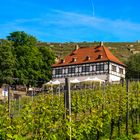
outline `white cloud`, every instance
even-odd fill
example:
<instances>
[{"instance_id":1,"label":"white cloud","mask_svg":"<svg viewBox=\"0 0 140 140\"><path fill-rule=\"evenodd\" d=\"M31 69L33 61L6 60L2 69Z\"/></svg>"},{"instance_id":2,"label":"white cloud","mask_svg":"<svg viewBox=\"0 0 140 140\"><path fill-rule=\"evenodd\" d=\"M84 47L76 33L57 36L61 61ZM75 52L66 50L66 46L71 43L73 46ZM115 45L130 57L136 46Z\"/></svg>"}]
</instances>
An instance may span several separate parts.
<instances>
[{"instance_id":1,"label":"white cloud","mask_svg":"<svg viewBox=\"0 0 140 140\"><path fill-rule=\"evenodd\" d=\"M64 35L70 31L73 31L73 34L77 34L78 31L80 35L82 33L83 29L85 29L83 33L83 35L92 31L93 31L94 34L105 34L110 37L107 38L117 38L117 39L126 41L131 40L136 40L140 31L140 23L135 23L130 21L118 19L114 20L106 18L94 16L85 15L77 13L61 11L59 10L53 10L50 14L46 15L45 19L47 19L42 22L42 25L46 26L51 25L55 28L51 30L57 30L55 31L63 30L64 34L62 35ZM102 41L102 38L101 39Z\"/></svg>"},{"instance_id":2,"label":"white cloud","mask_svg":"<svg viewBox=\"0 0 140 140\"><path fill-rule=\"evenodd\" d=\"M140 32L140 23L134 23L130 21L118 19L114 20L106 18L94 16L91 16L78 13L69 12L57 10L51 10L50 12L46 14L46 15L31 19L17 19L13 21L11 21L5 24L0 24L0 28L2 29L2 32L12 32L9 30L22 30L20 29L30 32L28 33L33 33L38 36L41 36L45 38L45 36L53 39L53 37L61 40L75 40L75 38L81 40L85 38L86 39L85 35L88 35L87 40L88 38L92 32L94 33L94 37L100 37L100 34L103 34L109 37L104 37L107 39L115 38L119 40L129 41L130 40L136 40L137 36ZM103 35L102 35L100 40L102 40Z\"/></svg>"},{"instance_id":3,"label":"white cloud","mask_svg":"<svg viewBox=\"0 0 140 140\"><path fill-rule=\"evenodd\" d=\"M85 15L76 13L61 11L57 10L53 10L53 12L47 17L50 18L49 22L43 22L47 24L50 23L55 24L61 26L67 26L65 27L72 26L76 26L76 25L89 27L93 27L97 29L108 31L108 29L111 30L115 30L119 28L119 29L126 30L136 30L140 31L140 25L139 23L135 23L125 20L118 19L114 20L109 19L100 17Z\"/></svg>"}]
</instances>

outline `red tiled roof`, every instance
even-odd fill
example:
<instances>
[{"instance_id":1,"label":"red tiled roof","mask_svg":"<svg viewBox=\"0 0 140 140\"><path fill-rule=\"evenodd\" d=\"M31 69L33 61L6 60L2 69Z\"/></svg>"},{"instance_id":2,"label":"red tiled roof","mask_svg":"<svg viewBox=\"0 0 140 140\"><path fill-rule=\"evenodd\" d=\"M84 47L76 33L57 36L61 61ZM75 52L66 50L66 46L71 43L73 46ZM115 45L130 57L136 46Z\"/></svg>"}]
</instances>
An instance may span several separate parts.
<instances>
[{"instance_id":1,"label":"red tiled roof","mask_svg":"<svg viewBox=\"0 0 140 140\"><path fill-rule=\"evenodd\" d=\"M53 67L57 67L69 65L79 64L97 62L107 61L111 61L124 66L126 65L124 64L117 58L111 53L107 47L103 46L99 45L101 46L91 47L83 48L79 48L76 50L75 50L69 55L65 57L64 56L64 61L62 62L61 60L52 66Z\"/></svg>"}]
</instances>

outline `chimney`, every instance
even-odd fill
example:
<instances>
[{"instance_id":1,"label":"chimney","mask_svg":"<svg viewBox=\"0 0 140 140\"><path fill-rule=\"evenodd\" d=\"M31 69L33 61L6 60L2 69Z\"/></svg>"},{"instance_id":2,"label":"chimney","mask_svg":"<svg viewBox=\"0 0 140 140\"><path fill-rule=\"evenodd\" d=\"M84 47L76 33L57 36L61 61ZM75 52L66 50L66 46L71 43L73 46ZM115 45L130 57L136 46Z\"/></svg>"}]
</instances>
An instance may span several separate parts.
<instances>
[{"instance_id":1,"label":"chimney","mask_svg":"<svg viewBox=\"0 0 140 140\"><path fill-rule=\"evenodd\" d=\"M76 43L75 50L78 50L79 49L79 45L77 44Z\"/></svg>"},{"instance_id":2,"label":"chimney","mask_svg":"<svg viewBox=\"0 0 140 140\"><path fill-rule=\"evenodd\" d=\"M100 43L100 46L103 46L104 45L102 40Z\"/></svg>"},{"instance_id":3,"label":"chimney","mask_svg":"<svg viewBox=\"0 0 140 140\"><path fill-rule=\"evenodd\" d=\"M59 58L57 56L55 59L55 63L58 63L59 62Z\"/></svg>"}]
</instances>

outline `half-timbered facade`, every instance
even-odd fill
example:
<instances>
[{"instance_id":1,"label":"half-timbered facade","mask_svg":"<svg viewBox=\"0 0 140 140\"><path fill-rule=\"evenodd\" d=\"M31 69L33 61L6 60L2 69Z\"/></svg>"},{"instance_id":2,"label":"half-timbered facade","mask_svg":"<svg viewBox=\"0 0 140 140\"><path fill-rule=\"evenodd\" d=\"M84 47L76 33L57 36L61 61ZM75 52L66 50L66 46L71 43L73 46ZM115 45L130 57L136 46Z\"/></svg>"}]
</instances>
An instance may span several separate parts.
<instances>
[{"instance_id":1,"label":"half-timbered facade","mask_svg":"<svg viewBox=\"0 0 140 140\"><path fill-rule=\"evenodd\" d=\"M80 48L76 47L76 49L69 55L60 60L55 64L52 67L53 70L52 71L53 79L57 79L60 81L64 81L65 76L66 77L70 77L70 79L72 79L76 78L80 80L84 80L85 78L90 77L91 78L96 76L97 77L100 79L111 82L114 81L120 81L121 78L125 78L125 65L109 51L110 50L101 43L99 46L84 48Z\"/></svg>"}]
</instances>

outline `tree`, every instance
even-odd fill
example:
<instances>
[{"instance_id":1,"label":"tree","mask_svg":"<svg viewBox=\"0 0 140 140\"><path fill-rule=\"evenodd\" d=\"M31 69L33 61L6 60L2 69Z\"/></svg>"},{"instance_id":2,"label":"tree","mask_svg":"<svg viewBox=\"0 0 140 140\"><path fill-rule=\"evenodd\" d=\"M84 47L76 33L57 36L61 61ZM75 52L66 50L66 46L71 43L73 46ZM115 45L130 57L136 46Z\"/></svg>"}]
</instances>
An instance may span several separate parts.
<instances>
[{"instance_id":1,"label":"tree","mask_svg":"<svg viewBox=\"0 0 140 140\"><path fill-rule=\"evenodd\" d=\"M6 40L1 40L0 43L0 81L3 82L11 83L13 80L13 75L15 68L15 58L13 54L13 50L11 49L14 49L10 46L12 46L11 42L10 42Z\"/></svg>"},{"instance_id":2,"label":"tree","mask_svg":"<svg viewBox=\"0 0 140 140\"><path fill-rule=\"evenodd\" d=\"M41 76L41 67L43 63L42 61L42 57L40 52L39 51L37 47L30 46L32 47L24 46L18 46L16 50L16 55L17 53L16 57L17 63L17 70L15 74L20 80L19 81L20 83L29 84L35 84Z\"/></svg>"},{"instance_id":3,"label":"tree","mask_svg":"<svg viewBox=\"0 0 140 140\"><path fill-rule=\"evenodd\" d=\"M23 31L18 31L10 33L9 37L8 35L7 38L8 40L13 42L13 45L16 46L25 46L23 45L31 46L35 46L37 42L37 40L34 36L30 35L29 35Z\"/></svg>"},{"instance_id":4,"label":"tree","mask_svg":"<svg viewBox=\"0 0 140 140\"><path fill-rule=\"evenodd\" d=\"M126 63L127 67L126 76L128 78L140 78L140 54L136 54L131 56L130 56L127 62Z\"/></svg>"},{"instance_id":5,"label":"tree","mask_svg":"<svg viewBox=\"0 0 140 140\"><path fill-rule=\"evenodd\" d=\"M41 69L42 79L44 79L46 81L50 80L52 77L52 71L51 67L53 63L54 65L55 60L55 56L51 49L50 48L46 46L45 48L45 46L41 46L40 48L39 46L39 50L42 56L43 66L42 64Z\"/></svg>"},{"instance_id":6,"label":"tree","mask_svg":"<svg viewBox=\"0 0 140 140\"><path fill-rule=\"evenodd\" d=\"M6 38L10 41L12 41L14 50L14 54L16 58L16 69L14 73L14 77L18 78L19 80L18 82L22 84L29 84L33 85L40 82L37 81L48 81L51 77L51 65L53 64L54 60L54 55L52 51L51 50L44 47L42 49L42 47L40 48L36 46L37 40L36 38L24 32L17 32L19 31L11 33L9 34L11 35Z\"/></svg>"}]
</instances>

